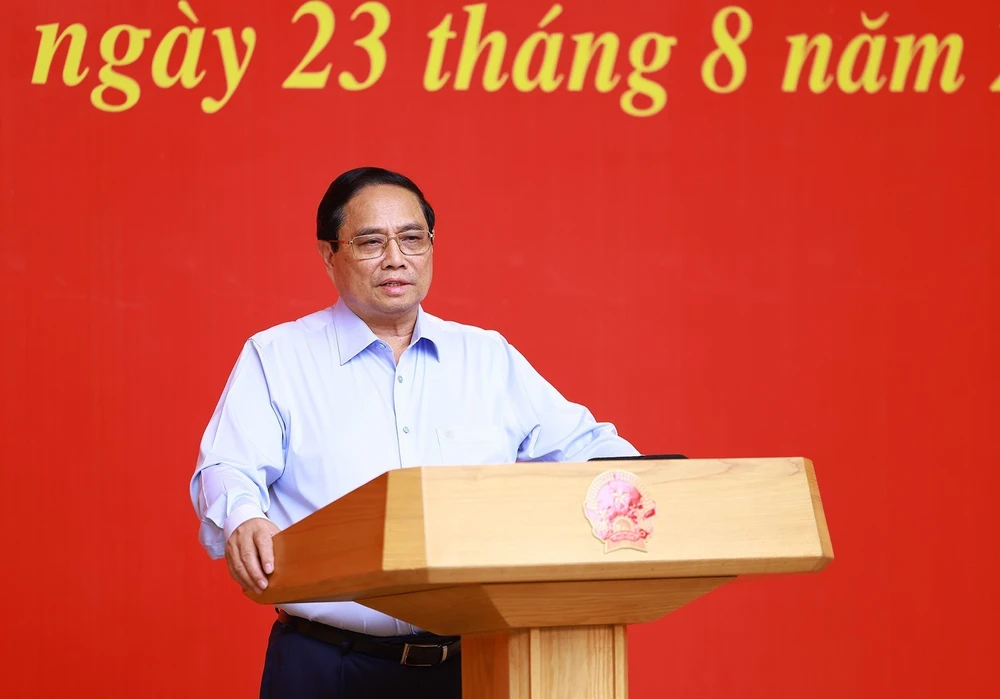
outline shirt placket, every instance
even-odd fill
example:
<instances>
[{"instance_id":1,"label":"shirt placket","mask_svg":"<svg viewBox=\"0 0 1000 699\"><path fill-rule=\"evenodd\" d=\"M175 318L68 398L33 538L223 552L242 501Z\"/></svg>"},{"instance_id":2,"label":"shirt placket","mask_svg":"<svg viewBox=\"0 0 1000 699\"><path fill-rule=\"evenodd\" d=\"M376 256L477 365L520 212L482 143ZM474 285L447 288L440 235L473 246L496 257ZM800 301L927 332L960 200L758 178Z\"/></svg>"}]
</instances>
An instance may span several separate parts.
<instances>
[{"instance_id":1,"label":"shirt placket","mask_svg":"<svg viewBox=\"0 0 1000 699\"><path fill-rule=\"evenodd\" d=\"M407 349L400 358L400 362L396 364L392 379L396 434L400 467L403 468L414 465L416 461L418 435L416 433L414 421L414 388L413 381L416 352L412 349Z\"/></svg>"}]
</instances>

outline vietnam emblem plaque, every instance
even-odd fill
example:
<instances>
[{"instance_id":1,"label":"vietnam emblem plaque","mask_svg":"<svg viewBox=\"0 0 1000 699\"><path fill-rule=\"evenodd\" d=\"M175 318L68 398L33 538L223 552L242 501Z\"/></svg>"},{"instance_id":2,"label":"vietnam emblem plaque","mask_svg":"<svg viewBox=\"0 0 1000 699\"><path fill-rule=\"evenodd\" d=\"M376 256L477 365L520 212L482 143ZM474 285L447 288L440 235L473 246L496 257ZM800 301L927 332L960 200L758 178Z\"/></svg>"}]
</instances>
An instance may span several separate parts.
<instances>
[{"instance_id":1,"label":"vietnam emblem plaque","mask_svg":"<svg viewBox=\"0 0 1000 699\"><path fill-rule=\"evenodd\" d=\"M593 535L604 544L605 553L625 548L646 552L647 542L653 531L653 523L656 513L655 504L640 479L632 472L615 470L605 472L596 477L588 489L584 505L584 512L591 525Z\"/></svg>"}]
</instances>

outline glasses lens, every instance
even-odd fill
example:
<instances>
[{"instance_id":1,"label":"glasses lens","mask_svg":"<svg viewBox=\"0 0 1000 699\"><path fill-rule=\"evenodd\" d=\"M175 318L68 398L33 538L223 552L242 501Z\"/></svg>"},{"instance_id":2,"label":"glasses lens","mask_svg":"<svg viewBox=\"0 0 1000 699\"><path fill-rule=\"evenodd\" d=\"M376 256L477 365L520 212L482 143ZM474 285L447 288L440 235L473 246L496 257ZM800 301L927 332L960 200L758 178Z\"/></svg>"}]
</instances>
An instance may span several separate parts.
<instances>
[{"instance_id":1,"label":"glasses lens","mask_svg":"<svg viewBox=\"0 0 1000 699\"><path fill-rule=\"evenodd\" d=\"M386 248L387 236L380 234L372 234L370 235L356 236L351 241L351 247L357 259L373 259L381 256ZM406 231L395 236L399 249L406 255L418 255L426 253L430 248L431 241L430 234L426 231Z\"/></svg>"},{"instance_id":2,"label":"glasses lens","mask_svg":"<svg viewBox=\"0 0 1000 699\"><path fill-rule=\"evenodd\" d=\"M381 256L387 240L386 236L378 234L359 236L352 239L351 245L356 256L360 259L368 259Z\"/></svg>"},{"instance_id":3,"label":"glasses lens","mask_svg":"<svg viewBox=\"0 0 1000 699\"><path fill-rule=\"evenodd\" d=\"M425 253L429 248L430 241L429 234L425 231L409 231L400 234L397 239L403 253L411 255Z\"/></svg>"}]
</instances>

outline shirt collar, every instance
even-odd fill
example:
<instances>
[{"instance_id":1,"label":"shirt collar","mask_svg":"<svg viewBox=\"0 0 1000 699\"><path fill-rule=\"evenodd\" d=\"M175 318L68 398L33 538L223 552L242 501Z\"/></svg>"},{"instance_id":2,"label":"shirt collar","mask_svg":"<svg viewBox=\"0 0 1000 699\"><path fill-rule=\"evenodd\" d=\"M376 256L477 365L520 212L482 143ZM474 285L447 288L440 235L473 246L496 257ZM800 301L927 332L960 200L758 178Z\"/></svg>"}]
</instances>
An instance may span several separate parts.
<instances>
[{"instance_id":1,"label":"shirt collar","mask_svg":"<svg viewBox=\"0 0 1000 699\"><path fill-rule=\"evenodd\" d=\"M338 299L332 308L333 321L336 331L338 349L341 367L371 345L380 341L366 323L361 319L346 305L342 299ZM440 362L440 345L442 337L442 330L434 318L425 312L422 306L418 306L418 311L410 346L415 346L419 341L425 340L433 356Z\"/></svg>"}]
</instances>

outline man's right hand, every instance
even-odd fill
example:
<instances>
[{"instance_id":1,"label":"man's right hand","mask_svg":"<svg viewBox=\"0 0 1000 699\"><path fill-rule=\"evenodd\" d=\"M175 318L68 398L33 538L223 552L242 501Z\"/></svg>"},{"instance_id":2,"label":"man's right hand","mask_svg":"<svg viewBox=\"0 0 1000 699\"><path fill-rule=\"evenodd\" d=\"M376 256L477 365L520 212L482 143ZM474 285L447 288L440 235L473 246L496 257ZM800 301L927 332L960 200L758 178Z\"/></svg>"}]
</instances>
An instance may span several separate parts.
<instances>
[{"instance_id":1,"label":"man's right hand","mask_svg":"<svg viewBox=\"0 0 1000 699\"><path fill-rule=\"evenodd\" d=\"M272 538L280 529L266 518L255 517L246 521L234 530L226 543L225 554L231 576L246 590L260 595L267 586L267 575L274 571L274 563Z\"/></svg>"}]
</instances>

